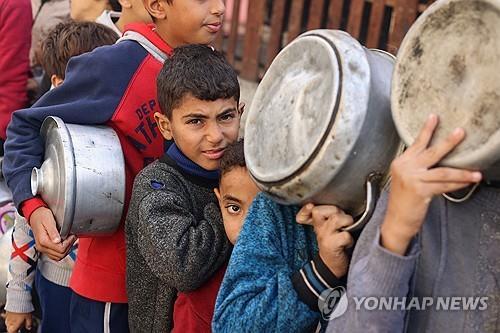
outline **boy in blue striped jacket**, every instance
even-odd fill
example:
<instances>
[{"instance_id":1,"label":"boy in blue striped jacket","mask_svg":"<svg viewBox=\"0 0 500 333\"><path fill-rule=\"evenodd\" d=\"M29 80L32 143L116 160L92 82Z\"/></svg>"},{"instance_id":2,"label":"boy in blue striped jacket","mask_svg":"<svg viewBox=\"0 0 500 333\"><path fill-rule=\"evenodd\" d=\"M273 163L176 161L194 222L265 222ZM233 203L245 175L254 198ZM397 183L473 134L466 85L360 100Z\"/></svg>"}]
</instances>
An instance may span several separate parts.
<instances>
[{"instance_id":1,"label":"boy in blue striped jacket","mask_svg":"<svg viewBox=\"0 0 500 333\"><path fill-rule=\"evenodd\" d=\"M232 255L222 284L217 299L212 327L214 332L293 332L314 331L321 317L320 312L326 313L332 307L324 307L324 294L336 288L345 286L349 258L346 250L353 245L353 237L340 229L353 223L352 218L334 206L315 206L309 203L300 209L296 206L287 206L276 203L263 194L259 194L250 208Z\"/></svg>"}]
</instances>

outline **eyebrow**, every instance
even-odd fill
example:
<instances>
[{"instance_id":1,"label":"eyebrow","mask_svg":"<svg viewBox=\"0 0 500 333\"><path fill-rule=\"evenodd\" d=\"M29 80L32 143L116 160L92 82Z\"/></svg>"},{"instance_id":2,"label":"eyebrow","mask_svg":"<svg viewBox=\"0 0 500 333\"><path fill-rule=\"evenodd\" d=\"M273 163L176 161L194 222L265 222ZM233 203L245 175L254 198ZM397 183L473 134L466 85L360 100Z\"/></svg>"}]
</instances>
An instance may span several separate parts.
<instances>
[{"instance_id":1,"label":"eyebrow","mask_svg":"<svg viewBox=\"0 0 500 333\"><path fill-rule=\"evenodd\" d=\"M185 115L182 117L183 119L188 118L195 118L208 119L209 117L204 114L200 113L192 113ZM217 114L217 117L219 117L228 113L235 112L237 111L236 108L232 107L232 108L224 110L219 114Z\"/></svg>"},{"instance_id":2,"label":"eyebrow","mask_svg":"<svg viewBox=\"0 0 500 333\"><path fill-rule=\"evenodd\" d=\"M242 203L242 201L235 197L231 195L225 194L227 195L224 195L223 199L225 200L232 201L236 202L240 204Z\"/></svg>"}]
</instances>

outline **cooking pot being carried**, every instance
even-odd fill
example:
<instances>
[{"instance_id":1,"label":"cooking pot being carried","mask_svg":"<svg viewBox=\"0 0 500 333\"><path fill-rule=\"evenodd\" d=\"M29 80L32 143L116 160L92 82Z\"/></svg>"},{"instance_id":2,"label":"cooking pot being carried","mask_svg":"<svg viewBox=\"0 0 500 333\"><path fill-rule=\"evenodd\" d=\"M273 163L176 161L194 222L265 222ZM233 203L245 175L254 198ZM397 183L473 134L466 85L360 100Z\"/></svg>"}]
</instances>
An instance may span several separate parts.
<instances>
[{"instance_id":1,"label":"cooking pot being carried","mask_svg":"<svg viewBox=\"0 0 500 333\"><path fill-rule=\"evenodd\" d=\"M439 164L447 166L466 169L499 171L500 147L500 0L442 0L436 2L427 9L412 26L405 37L400 48L393 78L392 109L394 120L401 137L406 144L412 144L430 113L437 114L440 118L440 123L432 140L441 140L458 127L465 128L466 138Z\"/></svg>"},{"instance_id":2,"label":"cooking pot being carried","mask_svg":"<svg viewBox=\"0 0 500 333\"><path fill-rule=\"evenodd\" d=\"M280 52L268 70L257 90L250 109L245 129L245 151L249 172L262 190L279 202L287 204L300 204L308 202L319 204L334 204L354 216L361 217L349 230L361 228L371 215L379 191L387 182L390 163L401 149L400 141L391 117L390 104L390 88L394 57L386 52L366 49L345 32L333 30L314 30L300 36Z\"/></svg>"},{"instance_id":3,"label":"cooking pot being carried","mask_svg":"<svg viewBox=\"0 0 500 333\"><path fill-rule=\"evenodd\" d=\"M45 159L41 167L32 169L31 184L33 195L40 195L52 211L58 226L61 237L66 238L70 233L79 236L90 235L94 236L113 233L119 226L123 211L125 198L125 163L118 136L111 128L104 126L87 126L71 124L65 124L59 117L47 117L43 123L41 129L41 135L45 142Z\"/></svg>"}]
</instances>

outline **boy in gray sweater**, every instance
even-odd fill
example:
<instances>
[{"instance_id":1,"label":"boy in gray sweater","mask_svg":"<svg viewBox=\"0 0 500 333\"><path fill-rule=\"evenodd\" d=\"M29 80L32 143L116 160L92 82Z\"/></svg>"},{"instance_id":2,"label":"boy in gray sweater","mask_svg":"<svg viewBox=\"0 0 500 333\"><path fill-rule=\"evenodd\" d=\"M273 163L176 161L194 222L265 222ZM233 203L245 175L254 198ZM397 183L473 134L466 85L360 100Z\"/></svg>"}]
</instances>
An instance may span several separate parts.
<instances>
[{"instance_id":1,"label":"boy in gray sweater","mask_svg":"<svg viewBox=\"0 0 500 333\"><path fill-rule=\"evenodd\" d=\"M495 182L483 182L469 189L470 198L460 204L444 198L441 194L455 191L480 182L483 175L477 172L434 166L445 156L457 146L466 133L461 129L457 129L444 141L429 145L439 120L433 115L429 119L413 145L392 164L392 182L390 192L379 201L376 213L359 238L352 258L347 287L348 312L334 311L334 319L327 328L329 332L500 332L500 233L500 190Z\"/></svg>"},{"instance_id":2,"label":"boy in gray sweater","mask_svg":"<svg viewBox=\"0 0 500 333\"><path fill-rule=\"evenodd\" d=\"M173 309L178 292L189 292L204 286L227 261L232 248L226 236L216 196L213 190L218 186L219 172L219 163L227 146L237 139L240 119L239 97L240 93L236 73L220 53L207 46L191 45L177 48L171 58L167 59L157 79L158 99L162 112L154 115L159 129L165 139L174 141L163 157L146 167L135 179L131 202L126 222L127 268L127 290L129 301L129 324L133 332L169 332L175 328ZM197 320L193 314L178 320L191 321Z\"/></svg>"}]
</instances>

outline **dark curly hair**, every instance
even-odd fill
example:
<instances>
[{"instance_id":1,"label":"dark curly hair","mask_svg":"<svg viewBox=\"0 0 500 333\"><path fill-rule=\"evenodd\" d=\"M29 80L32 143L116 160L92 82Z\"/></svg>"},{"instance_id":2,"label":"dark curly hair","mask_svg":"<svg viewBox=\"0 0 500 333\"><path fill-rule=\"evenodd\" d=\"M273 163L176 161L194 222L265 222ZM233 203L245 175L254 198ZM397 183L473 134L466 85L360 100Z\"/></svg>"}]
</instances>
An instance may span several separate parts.
<instances>
[{"instance_id":1,"label":"dark curly hair","mask_svg":"<svg viewBox=\"0 0 500 333\"><path fill-rule=\"evenodd\" d=\"M221 177L226 173L230 171L236 167L242 167L246 168L246 165L244 151L244 141L245 140L241 139L228 145L225 151L223 156L220 161L220 175Z\"/></svg>"},{"instance_id":2,"label":"dark curly hair","mask_svg":"<svg viewBox=\"0 0 500 333\"><path fill-rule=\"evenodd\" d=\"M240 89L236 72L226 60L222 54L209 46L194 44L179 47L175 49L172 56L166 60L157 78L157 90L159 106L164 114L171 120L172 111L179 106L185 96L190 95L198 99L206 101L214 101L218 99L227 99L234 98L238 103L240 96Z\"/></svg>"}]
</instances>

